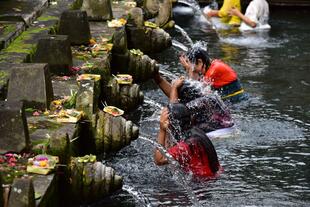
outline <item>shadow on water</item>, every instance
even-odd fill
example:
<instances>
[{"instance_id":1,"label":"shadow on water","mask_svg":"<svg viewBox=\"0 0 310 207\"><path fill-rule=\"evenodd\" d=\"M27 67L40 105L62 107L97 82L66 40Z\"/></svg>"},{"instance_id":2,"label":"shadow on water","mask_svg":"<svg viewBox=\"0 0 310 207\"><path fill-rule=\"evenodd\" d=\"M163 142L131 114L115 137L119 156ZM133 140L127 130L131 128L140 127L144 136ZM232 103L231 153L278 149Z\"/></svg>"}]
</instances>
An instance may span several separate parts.
<instances>
[{"instance_id":1,"label":"shadow on water","mask_svg":"<svg viewBox=\"0 0 310 207\"><path fill-rule=\"evenodd\" d=\"M310 28L310 24L304 24L309 15L309 10L272 11L270 23L271 29L266 38L259 37L248 40L242 40L235 44L235 40L220 39L213 29L201 23L198 17L192 16L184 21L182 14L175 15L176 23L186 30L193 41L202 40L208 43L208 51L212 57L221 58L237 71L244 86L249 95L249 100L233 106L231 110L236 126L240 129L240 134L234 138L213 140L219 159L224 171L218 179L205 182L191 180L186 182L202 206L310 206L310 104L309 89L310 85L309 66L310 43L308 39ZM154 164L153 155L154 145L141 139L137 139L106 162L115 168L117 172L123 176L125 186L130 186L143 199L147 199L146 203L141 202L127 191L122 191L100 206L111 206L116 203L120 206L193 206L186 190L174 177L173 172L169 166L158 167ZM159 119L161 107L166 105L168 100L154 83L151 81L141 85L146 99L142 106L132 113L134 120L140 127L140 132L148 135L148 139L156 141L157 133L159 129ZM170 80L184 74L184 70L178 62L178 48L173 47L153 57L160 63L161 73Z\"/></svg>"}]
</instances>

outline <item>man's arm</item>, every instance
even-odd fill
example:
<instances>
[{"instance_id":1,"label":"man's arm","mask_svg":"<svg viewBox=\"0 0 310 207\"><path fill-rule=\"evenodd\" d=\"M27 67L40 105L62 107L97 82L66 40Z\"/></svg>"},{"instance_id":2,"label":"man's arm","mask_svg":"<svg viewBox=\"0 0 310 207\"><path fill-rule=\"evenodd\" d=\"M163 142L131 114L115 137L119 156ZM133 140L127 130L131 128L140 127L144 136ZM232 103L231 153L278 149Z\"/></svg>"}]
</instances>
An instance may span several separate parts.
<instances>
[{"instance_id":1,"label":"man's arm","mask_svg":"<svg viewBox=\"0 0 310 207\"><path fill-rule=\"evenodd\" d=\"M233 7L233 8L229 10L229 14L232 15L238 16L242 21L253 28L255 28L257 24L249 18L244 15L237 9Z\"/></svg>"},{"instance_id":2,"label":"man's arm","mask_svg":"<svg viewBox=\"0 0 310 207\"><path fill-rule=\"evenodd\" d=\"M203 13L203 14L206 18L215 17L219 17L219 10L210 10L206 13Z\"/></svg>"},{"instance_id":3,"label":"man's arm","mask_svg":"<svg viewBox=\"0 0 310 207\"><path fill-rule=\"evenodd\" d=\"M158 73L154 75L154 80L156 83L164 93L167 97L170 97L171 88L171 84Z\"/></svg>"},{"instance_id":4,"label":"man's arm","mask_svg":"<svg viewBox=\"0 0 310 207\"><path fill-rule=\"evenodd\" d=\"M166 147L166 143L167 135L166 131L169 124L169 118L168 120L169 113L167 108L164 108L161 114L160 119L160 129L157 140L158 144L163 145L161 146ZM168 161L166 157L156 148L154 154L154 158L155 164L159 165L163 165L168 164Z\"/></svg>"},{"instance_id":5,"label":"man's arm","mask_svg":"<svg viewBox=\"0 0 310 207\"><path fill-rule=\"evenodd\" d=\"M183 84L185 78L186 77L182 76L181 77L173 82L171 89L170 97L169 99L170 103L177 103L178 101L178 90Z\"/></svg>"}]
</instances>

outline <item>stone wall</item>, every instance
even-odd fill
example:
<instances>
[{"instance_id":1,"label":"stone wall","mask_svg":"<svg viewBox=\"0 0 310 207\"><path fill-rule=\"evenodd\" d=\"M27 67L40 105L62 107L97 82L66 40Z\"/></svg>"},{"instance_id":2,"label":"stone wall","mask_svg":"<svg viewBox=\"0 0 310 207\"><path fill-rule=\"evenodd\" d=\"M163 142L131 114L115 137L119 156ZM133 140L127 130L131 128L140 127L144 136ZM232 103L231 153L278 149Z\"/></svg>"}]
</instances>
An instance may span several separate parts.
<instances>
[{"instance_id":1,"label":"stone wall","mask_svg":"<svg viewBox=\"0 0 310 207\"><path fill-rule=\"evenodd\" d=\"M7 193L11 190L9 200L10 206L57 206L61 202L67 203L76 202L77 204L93 202L118 190L122 185L122 178L111 168L93 160L89 154L106 155L117 151L128 145L139 136L139 128L131 121L126 119L122 116L114 116L102 110L106 104L116 106L124 110L125 114L137 108L143 101L143 94L140 89L139 83L149 80L158 69L157 62L142 52L149 53L159 52L171 46L171 38L163 29L144 26L144 17L139 15L120 28L116 29L108 26L107 20L113 17L113 6L100 15L96 14L91 1L76 1L71 0L57 1L51 1L49 5L47 0L25 1L30 8L22 7L21 12L6 14L21 2L13 0L4 6L6 1L0 3L4 7L0 7L0 37L5 36L0 42L0 97L3 103L0 110L1 114L5 114L5 130L1 130L0 142L13 143L10 134L20 143L13 146L1 148L1 152L13 151L20 169L10 168L7 164L3 175L14 175L9 179L5 180L5 184L13 184L17 188L7 188ZM56 168L48 175L41 175L26 173L27 159L35 155L45 153L59 157L59 162ZM163 16L156 18L156 24L162 26L172 19L170 1L162 1L157 12ZM133 76L133 84L120 84L115 76L119 73L127 73ZM133 33L137 28L140 32L140 41L145 39L145 45L140 48L143 52L139 50L139 40L133 38ZM117 8L119 12L125 15L129 10L124 5ZM19 197L19 188L23 194L24 198ZM101 1L108 5L112 5L110 1ZM18 106L10 101L20 101ZM141 8L134 9L141 15ZM71 6L78 9L86 10L70 10ZM79 26L83 26L83 29L75 30ZM17 120L11 124L12 117ZM130 22L138 22L135 26ZM4 201L0 199L0 207ZM7 7L13 2L12 8ZM7 29L2 31L2 25ZM168 10L161 10L167 6ZM79 115L73 117L74 112ZM9 105L10 110L4 106ZM1 10L5 7L10 9ZM34 3L38 4L31 7ZM82 34L83 38L79 39Z\"/></svg>"}]
</instances>

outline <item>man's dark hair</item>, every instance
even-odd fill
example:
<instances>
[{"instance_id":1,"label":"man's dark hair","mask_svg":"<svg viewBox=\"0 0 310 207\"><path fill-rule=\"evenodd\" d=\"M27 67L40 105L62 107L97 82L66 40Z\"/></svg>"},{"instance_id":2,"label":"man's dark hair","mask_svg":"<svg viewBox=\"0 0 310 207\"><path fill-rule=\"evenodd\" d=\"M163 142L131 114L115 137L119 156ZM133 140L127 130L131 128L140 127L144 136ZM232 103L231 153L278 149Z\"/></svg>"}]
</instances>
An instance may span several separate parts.
<instances>
[{"instance_id":1,"label":"man's dark hair","mask_svg":"<svg viewBox=\"0 0 310 207\"><path fill-rule=\"evenodd\" d=\"M202 48L198 46L193 46L186 54L186 55L191 62L197 64L199 58L200 59L201 59L204 65L207 67L210 65L210 58L208 52Z\"/></svg>"},{"instance_id":2,"label":"man's dark hair","mask_svg":"<svg viewBox=\"0 0 310 207\"><path fill-rule=\"evenodd\" d=\"M196 84L191 84L190 82L185 80L183 84L178 90L178 95L181 103L187 103L195 99L203 96L203 94L200 88L195 85Z\"/></svg>"},{"instance_id":3,"label":"man's dark hair","mask_svg":"<svg viewBox=\"0 0 310 207\"><path fill-rule=\"evenodd\" d=\"M215 174L219 169L219 163L216 151L212 143L205 133L200 129L195 127L191 128L191 114L188 108L184 104L178 103L170 103L168 106L169 113L170 129L174 137L178 142L182 139L189 145L190 149L194 152L194 145L199 146L203 149L197 152L201 154L202 157L205 152L208 156L208 159L211 171Z\"/></svg>"},{"instance_id":4,"label":"man's dark hair","mask_svg":"<svg viewBox=\"0 0 310 207\"><path fill-rule=\"evenodd\" d=\"M189 110L184 104L180 103L170 103L168 106L169 113L170 129L172 133L173 136L177 139L181 139L183 132L187 130L190 126L191 116L191 114Z\"/></svg>"},{"instance_id":5,"label":"man's dark hair","mask_svg":"<svg viewBox=\"0 0 310 207\"><path fill-rule=\"evenodd\" d=\"M193 144L202 146L208 156L208 159L211 171L214 173L216 173L219 169L219 163L216 151L211 141L205 133L201 130L199 128L193 127L188 131L188 135L185 141L189 146L192 151L193 149Z\"/></svg>"}]
</instances>

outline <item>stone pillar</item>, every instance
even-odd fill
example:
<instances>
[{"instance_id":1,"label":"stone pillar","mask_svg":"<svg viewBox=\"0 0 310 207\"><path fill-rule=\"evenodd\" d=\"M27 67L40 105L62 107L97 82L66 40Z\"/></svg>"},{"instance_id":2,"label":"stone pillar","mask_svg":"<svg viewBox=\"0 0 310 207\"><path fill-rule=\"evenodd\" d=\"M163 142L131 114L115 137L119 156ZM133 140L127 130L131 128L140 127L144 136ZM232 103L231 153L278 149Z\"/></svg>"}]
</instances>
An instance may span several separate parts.
<instances>
[{"instance_id":1,"label":"stone pillar","mask_svg":"<svg viewBox=\"0 0 310 207\"><path fill-rule=\"evenodd\" d=\"M50 35L40 39L38 43L36 52L33 59L33 62L38 63L48 63L50 68L50 72L54 74L61 75L66 75L70 74L70 68L72 65L72 53L69 40L68 41L68 36L64 35Z\"/></svg>"},{"instance_id":2,"label":"stone pillar","mask_svg":"<svg viewBox=\"0 0 310 207\"><path fill-rule=\"evenodd\" d=\"M9 199L9 207L35 207L35 199L33 183L31 178L29 177L25 177L23 178L15 178L11 187L11 189Z\"/></svg>"},{"instance_id":3,"label":"stone pillar","mask_svg":"<svg viewBox=\"0 0 310 207\"><path fill-rule=\"evenodd\" d=\"M128 24L135 27L139 28L143 28L144 24L144 18L142 9L138 7L133 7L135 8L132 8L129 12Z\"/></svg>"},{"instance_id":4,"label":"stone pillar","mask_svg":"<svg viewBox=\"0 0 310 207\"><path fill-rule=\"evenodd\" d=\"M125 27L119 27L121 28L117 28L113 34L113 44L112 53L124 54L125 53L128 51L127 44L127 36L126 32Z\"/></svg>"},{"instance_id":5,"label":"stone pillar","mask_svg":"<svg viewBox=\"0 0 310 207\"><path fill-rule=\"evenodd\" d=\"M0 101L0 118L1 116L0 123L0 153L4 153L10 151L19 152L24 149L28 149L30 144L28 130L27 122L22 102L10 102Z\"/></svg>"},{"instance_id":6,"label":"stone pillar","mask_svg":"<svg viewBox=\"0 0 310 207\"><path fill-rule=\"evenodd\" d=\"M104 96L103 99L106 100L109 105L120 106L120 95L119 97L120 91L120 87L116 79L111 77L108 83L108 84L103 86L103 92Z\"/></svg>"},{"instance_id":7,"label":"stone pillar","mask_svg":"<svg viewBox=\"0 0 310 207\"><path fill-rule=\"evenodd\" d=\"M70 43L74 45L88 44L91 37L90 28L87 16L87 14L85 11L75 10L68 10L63 12L60 18L59 27L59 32L57 32L61 35L68 35Z\"/></svg>"},{"instance_id":8,"label":"stone pillar","mask_svg":"<svg viewBox=\"0 0 310 207\"><path fill-rule=\"evenodd\" d=\"M80 86L79 90L77 94L76 105L76 109L85 113L85 118L91 120L94 113L95 114L98 110L98 104L100 93L100 79L93 79L91 80L81 80L80 82Z\"/></svg>"},{"instance_id":9,"label":"stone pillar","mask_svg":"<svg viewBox=\"0 0 310 207\"><path fill-rule=\"evenodd\" d=\"M111 0L84 0L82 5L81 10L86 11L89 20L101 21L104 20L111 20L113 17L111 2Z\"/></svg>"},{"instance_id":10,"label":"stone pillar","mask_svg":"<svg viewBox=\"0 0 310 207\"><path fill-rule=\"evenodd\" d=\"M35 108L48 109L53 98L53 92L51 80L49 70L47 64L19 64L12 68L11 67L11 72L9 81L8 94L8 101L24 101L25 107L31 107Z\"/></svg>"},{"instance_id":11,"label":"stone pillar","mask_svg":"<svg viewBox=\"0 0 310 207\"><path fill-rule=\"evenodd\" d=\"M113 47L112 52L111 69L112 73L117 74L117 73L121 73L128 68L129 56L129 52L127 46L127 36L126 31L124 27L123 27L116 29L116 30L113 34Z\"/></svg>"},{"instance_id":12,"label":"stone pillar","mask_svg":"<svg viewBox=\"0 0 310 207\"><path fill-rule=\"evenodd\" d=\"M158 14L155 19L155 23L160 27L164 27L172 18L172 1L170 0L161 0L163 1L159 3L159 10Z\"/></svg>"},{"instance_id":13,"label":"stone pillar","mask_svg":"<svg viewBox=\"0 0 310 207\"><path fill-rule=\"evenodd\" d=\"M50 135L48 149L47 148L47 153L51 155L58 156L59 158L59 162L62 164L68 164L70 160L71 155L70 152L70 139L68 134L66 130L66 128L61 128L57 130L56 130Z\"/></svg>"}]
</instances>

